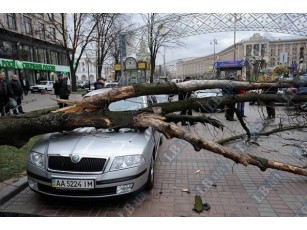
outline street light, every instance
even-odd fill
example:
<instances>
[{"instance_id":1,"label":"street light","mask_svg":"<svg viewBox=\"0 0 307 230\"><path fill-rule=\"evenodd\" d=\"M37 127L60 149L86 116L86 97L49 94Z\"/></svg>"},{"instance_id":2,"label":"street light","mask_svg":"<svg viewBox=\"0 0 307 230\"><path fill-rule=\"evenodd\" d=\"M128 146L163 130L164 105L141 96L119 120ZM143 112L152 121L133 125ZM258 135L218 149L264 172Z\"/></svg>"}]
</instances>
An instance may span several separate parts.
<instances>
[{"instance_id":1,"label":"street light","mask_svg":"<svg viewBox=\"0 0 307 230\"><path fill-rule=\"evenodd\" d=\"M89 69L90 58L88 57L87 56L85 60L87 64L88 75L89 87L89 91L91 89L90 84L91 86L90 82Z\"/></svg>"},{"instance_id":2,"label":"street light","mask_svg":"<svg viewBox=\"0 0 307 230\"><path fill-rule=\"evenodd\" d=\"M215 39L209 43L212 45L213 44L214 49L214 53L213 66L213 70L215 73L214 66L214 65L216 61L215 49L215 45L219 44L217 43L217 39Z\"/></svg>"},{"instance_id":3,"label":"street light","mask_svg":"<svg viewBox=\"0 0 307 230\"><path fill-rule=\"evenodd\" d=\"M234 23L234 62L236 59L236 26L237 22L241 20L242 19L241 16L236 13L234 13L233 16L233 18L229 18L229 22L230 21Z\"/></svg>"}]
</instances>

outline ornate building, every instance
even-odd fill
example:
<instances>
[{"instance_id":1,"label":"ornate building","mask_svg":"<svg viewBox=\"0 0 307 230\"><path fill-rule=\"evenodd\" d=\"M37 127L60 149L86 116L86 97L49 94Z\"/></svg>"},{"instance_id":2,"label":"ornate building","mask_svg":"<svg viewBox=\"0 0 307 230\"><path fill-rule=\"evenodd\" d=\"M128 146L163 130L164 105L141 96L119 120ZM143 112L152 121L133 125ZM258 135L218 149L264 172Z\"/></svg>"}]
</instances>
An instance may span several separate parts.
<instances>
[{"instance_id":1,"label":"ornate building","mask_svg":"<svg viewBox=\"0 0 307 230\"><path fill-rule=\"evenodd\" d=\"M281 64L293 69L296 69L299 62L300 52L300 47L304 47L306 51L307 39L294 39L290 37L289 39L271 39L263 37L259 33L255 33L253 36L245 40L236 43L236 60L240 60L262 59L266 60L267 66L272 68L277 65ZM186 61L177 62L177 76L183 78L186 76L191 76L195 78L208 78L212 76L212 70L214 55L210 55ZM233 45L216 54L216 61L232 61L234 57L234 47ZM306 55L303 60L306 62Z\"/></svg>"},{"instance_id":2,"label":"ornate building","mask_svg":"<svg viewBox=\"0 0 307 230\"><path fill-rule=\"evenodd\" d=\"M52 22L54 20L61 24L59 14L55 13L2 13L0 16L0 70L6 73L6 78L13 74L24 75L32 85L41 79L55 80L59 73L63 73L69 75L70 70L67 59L66 52L61 46L57 45L61 40L61 36L58 33Z\"/></svg>"}]
</instances>

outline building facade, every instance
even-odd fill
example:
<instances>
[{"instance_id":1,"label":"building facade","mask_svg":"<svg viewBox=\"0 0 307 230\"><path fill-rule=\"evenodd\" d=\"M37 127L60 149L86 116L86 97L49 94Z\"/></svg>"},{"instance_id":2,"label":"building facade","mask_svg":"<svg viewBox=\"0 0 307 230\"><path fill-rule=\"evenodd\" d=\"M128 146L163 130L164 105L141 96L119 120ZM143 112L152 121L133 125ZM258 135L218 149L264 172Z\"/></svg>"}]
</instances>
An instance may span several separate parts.
<instances>
[{"instance_id":1,"label":"building facade","mask_svg":"<svg viewBox=\"0 0 307 230\"><path fill-rule=\"evenodd\" d=\"M81 57L79 63L76 73L76 82L88 80L92 83L96 81L97 77L96 70L96 65L93 63L97 62L95 58Z\"/></svg>"},{"instance_id":2,"label":"building facade","mask_svg":"<svg viewBox=\"0 0 307 230\"><path fill-rule=\"evenodd\" d=\"M302 46L306 54L307 44L307 39L295 39L291 38L287 39L271 39L263 37L259 33L255 33L252 37L236 43L236 60L264 59L267 64L267 68L272 68L280 64L288 67L294 69L299 65L300 49ZM201 57L186 61L177 62L177 76L181 78L188 76L196 78L209 78L213 75L212 70L214 59L214 55L209 55L207 56ZM216 61L234 61L234 45L233 45L215 54ZM304 55L304 60L306 63L306 55Z\"/></svg>"},{"instance_id":3,"label":"building facade","mask_svg":"<svg viewBox=\"0 0 307 230\"><path fill-rule=\"evenodd\" d=\"M57 31L52 20L56 21L59 26L61 26L60 14L54 13L2 13L0 16L0 67L1 71L5 73L7 80L13 74L21 75L29 81L31 85L42 79L47 80L55 80L58 74L65 74L69 76L70 70L68 63L66 49L65 51L61 45L56 45L63 40Z\"/></svg>"}]
</instances>

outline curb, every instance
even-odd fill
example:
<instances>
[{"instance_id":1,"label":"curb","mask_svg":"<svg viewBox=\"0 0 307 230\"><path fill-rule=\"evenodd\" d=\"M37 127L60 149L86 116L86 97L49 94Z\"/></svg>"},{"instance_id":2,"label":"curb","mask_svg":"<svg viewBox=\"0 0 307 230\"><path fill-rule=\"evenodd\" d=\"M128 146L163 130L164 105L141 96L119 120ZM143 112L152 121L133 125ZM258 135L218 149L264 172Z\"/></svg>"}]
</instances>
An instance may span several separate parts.
<instances>
[{"instance_id":1,"label":"curb","mask_svg":"<svg viewBox=\"0 0 307 230\"><path fill-rule=\"evenodd\" d=\"M17 181L11 184L9 184L2 189L1 188L0 201L0 205L4 204L6 202L23 190L28 186L27 181L27 176L24 176Z\"/></svg>"}]
</instances>

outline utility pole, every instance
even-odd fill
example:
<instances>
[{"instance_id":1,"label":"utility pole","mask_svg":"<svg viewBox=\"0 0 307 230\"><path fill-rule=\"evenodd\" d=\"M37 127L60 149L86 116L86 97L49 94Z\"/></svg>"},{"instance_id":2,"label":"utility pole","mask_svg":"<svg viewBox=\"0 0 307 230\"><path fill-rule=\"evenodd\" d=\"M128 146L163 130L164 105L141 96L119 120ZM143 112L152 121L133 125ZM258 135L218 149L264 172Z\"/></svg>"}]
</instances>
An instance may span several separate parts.
<instances>
[{"instance_id":1,"label":"utility pole","mask_svg":"<svg viewBox=\"0 0 307 230\"><path fill-rule=\"evenodd\" d=\"M217 39L214 38L213 41L210 42L210 44L213 44L214 51L213 64L213 72L215 76L215 70L214 66L216 61L215 46L217 43Z\"/></svg>"},{"instance_id":2,"label":"utility pole","mask_svg":"<svg viewBox=\"0 0 307 230\"><path fill-rule=\"evenodd\" d=\"M234 25L234 62L236 59L236 30L237 22L241 20L242 18L240 16L239 17L237 13L234 13L233 15L234 19L232 20L232 18L229 18L229 22L230 21L233 21Z\"/></svg>"},{"instance_id":3,"label":"utility pole","mask_svg":"<svg viewBox=\"0 0 307 230\"><path fill-rule=\"evenodd\" d=\"M125 80L123 75L124 63L124 59L126 56L126 35L124 34L120 34L119 40L120 54L120 66L121 74L120 81L118 81L122 84L120 85L126 85L126 78Z\"/></svg>"},{"instance_id":4,"label":"utility pole","mask_svg":"<svg viewBox=\"0 0 307 230\"><path fill-rule=\"evenodd\" d=\"M164 54L163 58L164 66L164 74L165 80L167 80L167 76L165 75L167 75L166 70L165 57L165 46L164 49Z\"/></svg>"}]
</instances>

